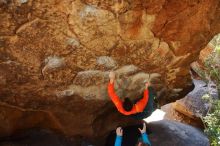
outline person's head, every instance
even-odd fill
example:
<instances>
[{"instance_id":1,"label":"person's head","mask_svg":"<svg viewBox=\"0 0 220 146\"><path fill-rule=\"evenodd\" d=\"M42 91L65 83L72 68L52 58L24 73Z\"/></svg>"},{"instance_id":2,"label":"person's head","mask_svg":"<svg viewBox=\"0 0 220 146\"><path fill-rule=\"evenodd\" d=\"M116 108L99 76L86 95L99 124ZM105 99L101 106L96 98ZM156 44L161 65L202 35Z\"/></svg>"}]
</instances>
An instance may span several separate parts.
<instances>
[{"instance_id":1,"label":"person's head","mask_svg":"<svg viewBox=\"0 0 220 146\"><path fill-rule=\"evenodd\" d=\"M131 100L127 97L124 99L123 106L124 110L127 111L131 111L132 107L133 109L133 104Z\"/></svg>"},{"instance_id":2,"label":"person's head","mask_svg":"<svg viewBox=\"0 0 220 146\"><path fill-rule=\"evenodd\" d=\"M142 142L139 142L137 146L149 146L149 145Z\"/></svg>"}]
</instances>

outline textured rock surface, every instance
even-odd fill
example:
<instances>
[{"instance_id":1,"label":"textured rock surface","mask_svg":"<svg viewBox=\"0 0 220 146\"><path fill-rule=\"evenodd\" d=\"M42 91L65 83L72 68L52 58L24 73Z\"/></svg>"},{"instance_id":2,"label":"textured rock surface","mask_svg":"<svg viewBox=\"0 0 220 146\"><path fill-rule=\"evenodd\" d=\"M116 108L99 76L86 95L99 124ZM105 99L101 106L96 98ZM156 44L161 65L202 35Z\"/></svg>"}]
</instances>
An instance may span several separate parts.
<instances>
[{"instance_id":1,"label":"textured rock surface","mask_svg":"<svg viewBox=\"0 0 220 146\"><path fill-rule=\"evenodd\" d=\"M189 71L190 63L197 59L200 51L220 29L220 0L186 0L182 1L168 0L143 1L139 0L106 1L90 0L65 0L61 1L55 0L18 0L12 1L0 0L0 80L0 98L1 102L0 119L1 124L0 134L4 135L12 133L19 129L34 127L45 127L58 130L68 135L85 135L92 136L104 133L97 133L101 128L103 132L112 130L114 126L127 120L115 112L107 96L106 88L109 70L115 70L117 74L117 93L121 96L129 96L133 98L140 95L143 90L144 83L147 79L151 80L158 94L158 100L160 104L168 103L181 97L189 91L192 85Z\"/></svg>"},{"instance_id":2,"label":"textured rock surface","mask_svg":"<svg viewBox=\"0 0 220 146\"><path fill-rule=\"evenodd\" d=\"M220 35L218 33L210 42L200 53L198 60L196 61L191 64L191 73L193 80L193 82L195 86L193 90L182 99L178 100L174 103L172 103L162 106L161 109L166 112L165 118L189 124L198 127L203 128L204 126L202 122L200 117L202 117L206 115L211 105L205 100L201 97L207 94L212 94L210 95L214 98L212 99L218 99L218 92L216 84L209 78L207 73L210 71L206 68L205 64L208 58L210 58L214 51L215 47L218 43L217 39Z\"/></svg>"},{"instance_id":3,"label":"textured rock surface","mask_svg":"<svg viewBox=\"0 0 220 146\"><path fill-rule=\"evenodd\" d=\"M204 128L204 126L201 120L201 117L204 117L207 113L211 105L210 106L209 102L201 98L208 93L212 95L213 99L218 99L218 92L216 88L216 85L212 83L214 82L209 82L207 83L201 80L193 79L193 80L195 87L193 90L182 99L176 101L176 102L165 105L161 107L162 110L166 112L165 119L168 119L177 121L195 126L195 127Z\"/></svg>"},{"instance_id":4,"label":"textured rock surface","mask_svg":"<svg viewBox=\"0 0 220 146\"><path fill-rule=\"evenodd\" d=\"M149 137L153 145L168 146L185 146L189 145L194 146L209 146L209 141L207 137L200 131L197 129L187 125L181 123L165 120L161 120L163 121L153 122L149 124L149 129L154 131Z\"/></svg>"},{"instance_id":5,"label":"textured rock surface","mask_svg":"<svg viewBox=\"0 0 220 146\"><path fill-rule=\"evenodd\" d=\"M190 125L198 128L203 129L204 127L204 126L200 118L195 116L194 113L189 110L185 110L187 109L185 105L173 103L172 103L165 105L160 108L165 112L167 113L165 114L164 119L173 120L171 121L176 121Z\"/></svg>"}]
</instances>

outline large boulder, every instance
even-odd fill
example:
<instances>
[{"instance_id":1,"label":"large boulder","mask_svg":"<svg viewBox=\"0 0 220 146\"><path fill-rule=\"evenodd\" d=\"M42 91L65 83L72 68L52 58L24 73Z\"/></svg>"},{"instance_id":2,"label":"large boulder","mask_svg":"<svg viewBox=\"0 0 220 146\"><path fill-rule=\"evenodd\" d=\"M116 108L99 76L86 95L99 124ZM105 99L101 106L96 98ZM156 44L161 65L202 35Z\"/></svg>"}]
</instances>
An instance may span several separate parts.
<instances>
[{"instance_id":1,"label":"large boulder","mask_svg":"<svg viewBox=\"0 0 220 146\"><path fill-rule=\"evenodd\" d=\"M129 118L119 115L109 100L107 93L108 74L110 70L115 70L117 77L115 88L121 97L127 96L134 98L141 96L145 81L150 80L157 93L157 101L161 105L174 101L182 97L192 89L192 83L189 72L190 64L198 58L199 53L216 33L220 31L220 0L186 0L182 1L168 0L143 1L139 0L106 1L96 0L65 0L61 1L55 0L16 0L12 1L0 0L0 75L0 135L9 135L17 130L38 127L48 128L59 131L68 135L78 135L95 136L102 135L113 129L119 124L133 122Z\"/></svg>"},{"instance_id":2,"label":"large boulder","mask_svg":"<svg viewBox=\"0 0 220 146\"><path fill-rule=\"evenodd\" d=\"M208 146L210 145L209 142L208 138L204 135L204 133L197 129L188 125L172 121L167 120L163 120L161 121L153 122L148 125L149 129L153 131L151 135L149 135L149 138L152 144L153 145L168 146Z\"/></svg>"}]
</instances>

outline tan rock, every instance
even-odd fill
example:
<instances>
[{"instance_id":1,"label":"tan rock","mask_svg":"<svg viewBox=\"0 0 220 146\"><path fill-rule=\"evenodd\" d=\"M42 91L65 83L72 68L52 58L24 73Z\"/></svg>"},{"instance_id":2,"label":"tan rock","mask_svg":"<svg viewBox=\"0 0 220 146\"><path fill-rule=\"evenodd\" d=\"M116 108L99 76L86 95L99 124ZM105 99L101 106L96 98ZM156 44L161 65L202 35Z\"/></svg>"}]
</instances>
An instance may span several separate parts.
<instances>
[{"instance_id":1,"label":"tan rock","mask_svg":"<svg viewBox=\"0 0 220 146\"><path fill-rule=\"evenodd\" d=\"M144 82L150 78L157 92L160 105L168 103L185 96L191 89L192 83L189 72L190 64L198 58L200 50L204 48L213 36L220 31L219 14L220 0L212 0L194 1L190 0L182 1L170 0L172 1L161 0L147 1L143 2L139 0L106 1L94 0L65 0L61 1L53 0L39 1L29 0L15 1L0 1L0 80L0 90L1 110L9 115L0 121L9 125L0 128L0 135L7 135L21 129L36 127L41 127L55 129L69 135L77 135L98 136L112 130L120 123L128 124L130 120L118 114L109 99L107 94L108 72L113 69L117 75L116 90L120 97L128 96L133 99L142 95ZM11 109L17 114L9 114ZM97 133L102 129L104 133ZM17 122L22 124L16 126Z\"/></svg>"}]
</instances>

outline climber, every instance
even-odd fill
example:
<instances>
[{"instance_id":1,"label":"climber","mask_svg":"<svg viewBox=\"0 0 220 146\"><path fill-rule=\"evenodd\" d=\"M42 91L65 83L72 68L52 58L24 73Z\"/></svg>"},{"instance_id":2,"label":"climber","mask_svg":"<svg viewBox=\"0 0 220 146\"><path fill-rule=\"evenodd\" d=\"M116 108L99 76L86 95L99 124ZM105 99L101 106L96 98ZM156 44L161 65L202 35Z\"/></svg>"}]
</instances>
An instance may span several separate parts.
<instances>
[{"instance_id":1,"label":"climber","mask_svg":"<svg viewBox=\"0 0 220 146\"><path fill-rule=\"evenodd\" d=\"M151 144L149 140L148 135L146 133L146 125L144 122L143 127L143 129L138 128L141 134L142 140L138 142L138 145L136 146L151 146ZM122 144L123 131L121 127L118 127L116 130L116 137L114 146L121 146ZM128 140L130 140L129 138Z\"/></svg>"},{"instance_id":2,"label":"climber","mask_svg":"<svg viewBox=\"0 0 220 146\"><path fill-rule=\"evenodd\" d=\"M132 102L129 98L125 98L123 103L118 96L116 94L114 90L115 73L111 71L109 75L110 81L108 85L108 93L112 101L115 105L119 112L125 115L130 115L137 114L142 112L147 109L145 108L148 102L149 94L148 89L149 83L147 82L145 86L146 86L146 88L144 92L144 97L138 101L134 105ZM137 119L143 119L143 116L138 116ZM149 114L147 115L148 117L149 115ZM152 112L149 113L151 114ZM146 117L145 115L144 117Z\"/></svg>"}]
</instances>

